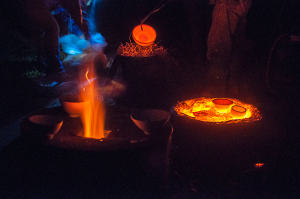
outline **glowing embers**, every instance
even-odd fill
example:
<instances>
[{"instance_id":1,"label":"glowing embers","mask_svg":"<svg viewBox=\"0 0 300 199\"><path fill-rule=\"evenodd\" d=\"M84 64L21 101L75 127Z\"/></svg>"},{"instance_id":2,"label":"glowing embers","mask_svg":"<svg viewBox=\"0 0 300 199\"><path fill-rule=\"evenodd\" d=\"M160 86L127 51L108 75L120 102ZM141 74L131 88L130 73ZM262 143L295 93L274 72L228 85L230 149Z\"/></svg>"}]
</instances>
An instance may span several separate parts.
<instances>
[{"instance_id":1,"label":"glowing embers","mask_svg":"<svg viewBox=\"0 0 300 199\"><path fill-rule=\"evenodd\" d=\"M201 98L197 98L184 101L177 104L174 109L178 114L182 116L186 116L193 119L205 122L217 123L220 124L228 123L248 122L260 120L262 118L258 110L254 105L246 104L236 99L226 98L207 98L203 97Z\"/></svg>"},{"instance_id":2,"label":"glowing embers","mask_svg":"<svg viewBox=\"0 0 300 199\"><path fill-rule=\"evenodd\" d=\"M142 46L138 45L135 43L130 43L126 42L125 44L121 44L119 47L118 52L121 56L130 57L146 57L159 56L163 56L167 54L167 53L166 49L161 46L157 45L158 44L153 44L149 46Z\"/></svg>"},{"instance_id":3,"label":"glowing embers","mask_svg":"<svg viewBox=\"0 0 300 199\"><path fill-rule=\"evenodd\" d=\"M263 168L265 164L261 162L258 162L254 164L254 167L257 168Z\"/></svg>"},{"instance_id":4,"label":"glowing embers","mask_svg":"<svg viewBox=\"0 0 300 199\"><path fill-rule=\"evenodd\" d=\"M154 42L156 38L156 32L154 28L148 25L144 24L143 24L135 27L132 32L132 37L133 39L138 45L143 46L149 46L154 43Z\"/></svg>"}]
</instances>

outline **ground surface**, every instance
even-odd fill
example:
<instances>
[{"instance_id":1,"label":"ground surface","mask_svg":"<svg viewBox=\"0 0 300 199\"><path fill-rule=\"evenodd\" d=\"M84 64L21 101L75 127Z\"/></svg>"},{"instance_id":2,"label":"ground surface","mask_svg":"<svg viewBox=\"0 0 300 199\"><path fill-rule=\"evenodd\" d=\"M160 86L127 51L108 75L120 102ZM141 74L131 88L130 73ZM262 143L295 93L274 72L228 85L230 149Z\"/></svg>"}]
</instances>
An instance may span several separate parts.
<instances>
[{"instance_id":1,"label":"ground surface","mask_svg":"<svg viewBox=\"0 0 300 199\"><path fill-rule=\"evenodd\" d=\"M36 51L28 51L28 45L21 42L16 27L11 27L5 34L18 39L4 40L0 42L9 49L3 56L1 81L0 148L0 198L159 198L259 198L299 198L299 132L299 114L297 85L284 82L274 95L265 88L264 76L267 50L270 46L268 42L261 43L261 36L252 42L253 47L242 64L245 68L244 73L236 84L241 88L240 92L227 93L229 97L237 97L243 101L256 105L262 112L263 120L256 124L238 128L219 127L214 128L183 120L173 115L172 122L175 129L169 157L168 173L163 165L150 172L138 168L140 157L148 154L144 150L122 151L109 153L91 154L63 151L50 150L20 138L19 124L21 119L27 114L40 108L59 105L57 98L59 94L56 89L47 89L39 87L36 82L22 76L25 68L39 67L35 57ZM121 106L145 108L153 107L169 110L179 100L200 96L211 82L205 79L205 65L200 52L204 48L190 47L191 43L202 42L202 40L189 40L183 27L189 27L187 20L188 16L182 12L181 3L176 2L149 21L157 26L159 32L159 40L169 51L173 61L169 61L165 69L172 65L169 73L156 77L162 81L167 78L167 83L158 84L143 82L143 78L136 80L139 73L132 73L140 68L135 60L127 61L127 66L131 64L135 67L123 75L126 80L134 80L134 85L128 85L128 93L114 100L114 106ZM133 2L109 4L108 1L103 1L101 16L107 17L100 25L110 45L107 50L110 57L113 53L120 41L127 41L129 27L134 26L136 19L148 12L148 7ZM149 68L163 65L159 59L156 65L151 63L143 65ZM252 165L257 162L266 163L263 168L257 169ZM126 23L119 22L119 15L127 16ZM140 9L138 13L133 12L138 5ZM166 175L168 180L157 177ZM116 57L116 64L121 65ZM13 49L7 47L17 46ZM153 163L160 162L156 159Z\"/></svg>"}]
</instances>

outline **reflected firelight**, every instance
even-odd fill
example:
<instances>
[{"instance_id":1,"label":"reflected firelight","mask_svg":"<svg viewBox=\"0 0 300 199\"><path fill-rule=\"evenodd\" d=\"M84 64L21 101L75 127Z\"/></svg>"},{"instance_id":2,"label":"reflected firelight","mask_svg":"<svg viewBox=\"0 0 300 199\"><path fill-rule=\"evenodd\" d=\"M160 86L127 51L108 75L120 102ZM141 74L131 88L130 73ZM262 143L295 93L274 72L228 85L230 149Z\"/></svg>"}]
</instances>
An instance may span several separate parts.
<instances>
[{"instance_id":1,"label":"reflected firelight","mask_svg":"<svg viewBox=\"0 0 300 199\"><path fill-rule=\"evenodd\" d=\"M255 163L254 167L255 165L255 168L263 168L265 164L261 162L256 162L258 163Z\"/></svg>"}]
</instances>

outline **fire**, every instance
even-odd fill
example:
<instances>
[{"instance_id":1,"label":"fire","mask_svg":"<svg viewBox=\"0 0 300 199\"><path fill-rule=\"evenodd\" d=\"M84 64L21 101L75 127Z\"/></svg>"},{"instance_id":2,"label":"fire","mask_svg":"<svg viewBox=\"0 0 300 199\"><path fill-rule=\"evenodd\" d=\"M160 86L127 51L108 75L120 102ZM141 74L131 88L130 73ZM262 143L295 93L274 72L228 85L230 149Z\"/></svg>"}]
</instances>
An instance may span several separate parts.
<instances>
[{"instance_id":1,"label":"fire","mask_svg":"<svg viewBox=\"0 0 300 199\"><path fill-rule=\"evenodd\" d=\"M193 119L205 122L216 123L220 124L229 123L237 123L242 121L247 122L260 120L262 118L258 110L254 105L246 104L236 99L226 98L207 98L203 97L201 98L192 99L180 102L174 108L177 113L182 116L186 116Z\"/></svg>"},{"instance_id":2,"label":"fire","mask_svg":"<svg viewBox=\"0 0 300 199\"><path fill-rule=\"evenodd\" d=\"M151 57L156 55L163 56L167 54L167 53L166 49L161 46L157 45L158 44L153 44L149 46L141 46L134 43L130 43L126 42L127 43L123 44L120 45L118 50L120 55L122 56L131 57Z\"/></svg>"},{"instance_id":3,"label":"fire","mask_svg":"<svg viewBox=\"0 0 300 199\"><path fill-rule=\"evenodd\" d=\"M105 115L105 109L103 105L101 96L99 92L98 84L96 78L96 76L94 71L94 67L92 64L87 67L87 69L85 73L85 78L88 83L86 87L83 87L85 88L81 90L80 96L85 103L86 101L85 105L81 118L83 125L83 137L99 139L101 139L105 137L104 127Z\"/></svg>"}]
</instances>

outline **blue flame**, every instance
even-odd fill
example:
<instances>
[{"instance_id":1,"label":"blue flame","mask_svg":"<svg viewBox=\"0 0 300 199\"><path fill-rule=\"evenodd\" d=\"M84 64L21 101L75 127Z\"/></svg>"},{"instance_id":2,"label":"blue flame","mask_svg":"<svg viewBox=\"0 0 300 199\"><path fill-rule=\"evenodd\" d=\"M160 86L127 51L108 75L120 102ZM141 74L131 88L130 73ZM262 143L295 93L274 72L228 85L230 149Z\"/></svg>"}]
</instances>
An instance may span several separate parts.
<instances>
[{"instance_id":1,"label":"blue flame","mask_svg":"<svg viewBox=\"0 0 300 199\"><path fill-rule=\"evenodd\" d=\"M95 14L96 2L97 4L98 0L92 0L92 4L88 18L89 31L93 34L94 32L95 34L97 30L96 25L95 18Z\"/></svg>"},{"instance_id":2,"label":"blue flame","mask_svg":"<svg viewBox=\"0 0 300 199\"><path fill-rule=\"evenodd\" d=\"M76 26L72 20L69 21L70 25L68 26L69 32L73 33L71 34L70 34L63 36L59 39L63 52L64 52L69 55L77 55L82 54L84 50L91 47L96 50L99 50L104 48L107 44L103 36L98 32L96 30L95 14L95 10L96 4L99 0L93 0L92 3L88 17L87 22L88 20L89 31L91 36L90 40L86 40L83 35L83 34L77 26L76 28Z\"/></svg>"},{"instance_id":3,"label":"blue flame","mask_svg":"<svg viewBox=\"0 0 300 199\"><path fill-rule=\"evenodd\" d=\"M60 43L63 50L66 54L73 55L81 54L85 49L89 47L90 44L89 43L87 40L83 39L78 36L74 34L71 34L63 36L60 39Z\"/></svg>"}]
</instances>

